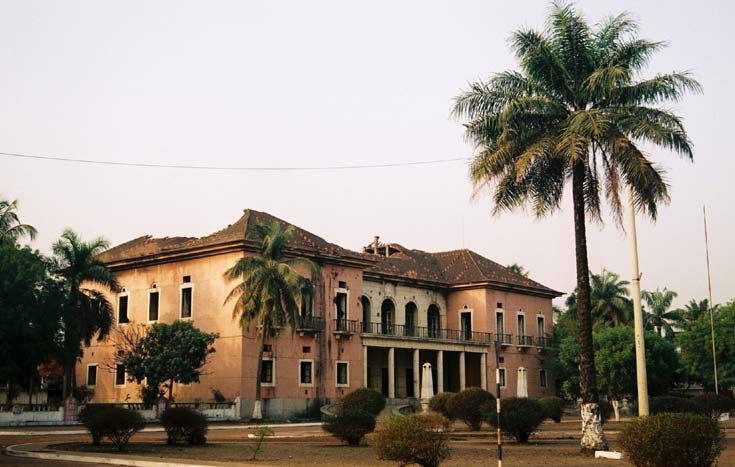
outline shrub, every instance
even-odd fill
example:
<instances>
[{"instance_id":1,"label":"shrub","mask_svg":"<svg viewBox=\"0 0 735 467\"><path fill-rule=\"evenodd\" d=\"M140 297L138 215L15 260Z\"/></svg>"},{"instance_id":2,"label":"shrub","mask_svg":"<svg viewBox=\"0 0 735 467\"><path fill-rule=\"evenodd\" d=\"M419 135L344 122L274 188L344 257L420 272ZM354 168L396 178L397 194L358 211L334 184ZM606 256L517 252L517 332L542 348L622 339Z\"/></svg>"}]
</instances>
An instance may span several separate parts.
<instances>
[{"instance_id":1,"label":"shrub","mask_svg":"<svg viewBox=\"0 0 735 467\"><path fill-rule=\"evenodd\" d=\"M613 415L614 411L612 404L608 401L604 400L599 400L598 404L600 409L601 421L602 424L606 423L610 418Z\"/></svg>"},{"instance_id":2,"label":"shrub","mask_svg":"<svg viewBox=\"0 0 735 467\"><path fill-rule=\"evenodd\" d=\"M723 395L709 393L699 396L694 397L692 400L702 414L708 416L718 418L724 413L728 413L735 408L735 400Z\"/></svg>"},{"instance_id":3,"label":"shrub","mask_svg":"<svg viewBox=\"0 0 735 467\"><path fill-rule=\"evenodd\" d=\"M147 384L140 387L140 396L142 401L144 405L148 407L156 405L158 402L158 400L163 394L158 385L151 385Z\"/></svg>"},{"instance_id":4,"label":"shrub","mask_svg":"<svg viewBox=\"0 0 735 467\"><path fill-rule=\"evenodd\" d=\"M680 413L665 413L652 416L638 418L624 426L619 439L624 451L633 464L640 467L709 467L715 464L723 448L724 434L718 422L711 418L700 415Z\"/></svg>"},{"instance_id":5,"label":"shrub","mask_svg":"<svg viewBox=\"0 0 735 467\"><path fill-rule=\"evenodd\" d=\"M385 397L379 392L373 389L367 388L359 388L344 396L336 405L335 410L338 412L352 412L358 410L363 410L375 416L376 416L384 409L386 404Z\"/></svg>"},{"instance_id":6,"label":"shrub","mask_svg":"<svg viewBox=\"0 0 735 467\"><path fill-rule=\"evenodd\" d=\"M432 397L429 402L429 408L433 411L440 414L450 420L454 419L453 415L449 412L449 405L450 401L454 398L456 394L451 392L442 392Z\"/></svg>"},{"instance_id":7,"label":"shrub","mask_svg":"<svg viewBox=\"0 0 735 467\"><path fill-rule=\"evenodd\" d=\"M654 415L662 413L686 413L695 414L700 413L702 409L694 400L684 398L669 396L663 396L659 397L651 397L649 400L649 411L650 415Z\"/></svg>"},{"instance_id":8,"label":"shrub","mask_svg":"<svg viewBox=\"0 0 735 467\"><path fill-rule=\"evenodd\" d=\"M77 400L80 404L84 404L91 400L95 393L94 389L90 388L85 385L80 386L76 387L72 390L72 397Z\"/></svg>"},{"instance_id":9,"label":"shrub","mask_svg":"<svg viewBox=\"0 0 735 467\"><path fill-rule=\"evenodd\" d=\"M223 393L219 390L214 388L212 390L211 388L213 398L216 403L221 404L225 403L227 400Z\"/></svg>"},{"instance_id":10,"label":"shrub","mask_svg":"<svg viewBox=\"0 0 735 467\"><path fill-rule=\"evenodd\" d=\"M453 418L463 421L471 431L480 431L483 419L483 411L487 410L485 406L489 404L494 404L494 397L488 392L480 388L468 388L455 395L448 403L448 409Z\"/></svg>"},{"instance_id":11,"label":"shrub","mask_svg":"<svg viewBox=\"0 0 735 467\"><path fill-rule=\"evenodd\" d=\"M373 414L365 410L358 410L347 411L343 410L335 416L326 417L324 424L322 425L323 429L352 446L358 446L366 434L371 432L375 429L376 419Z\"/></svg>"},{"instance_id":12,"label":"shrub","mask_svg":"<svg viewBox=\"0 0 735 467\"><path fill-rule=\"evenodd\" d=\"M383 459L397 461L400 465L417 464L423 467L438 467L442 461L450 457L452 452L448 445L448 438L446 432L449 426L449 421L444 417L438 414L417 414L407 416L393 417L389 420L382 422L377 432L375 442L379 457Z\"/></svg>"},{"instance_id":13,"label":"shrub","mask_svg":"<svg viewBox=\"0 0 735 467\"><path fill-rule=\"evenodd\" d=\"M131 437L145 426L144 420L139 413L119 407L111 406L100 410L91 417L95 422L97 427L116 447L118 451L122 451L128 443Z\"/></svg>"},{"instance_id":14,"label":"shrub","mask_svg":"<svg viewBox=\"0 0 735 467\"><path fill-rule=\"evenodd\" d=\"M533 434L541 423L547 418L547 414L544 409L543 405L537 400L528 398L509 398L501 400L500 426L502 431L508 435L513 437L520 443L527 443L531 434ZM494 407L492 409L485 412L486 419L492 425L497 428L497 413Z\"/></svg>"},{"instance_id":15,"label":"shrub","mask_svg":"<svg viewBox=\"0 0 735 467\"><path fill-rule=\"evenodd\" d=\"M163 412L160 418L163 426L167 434L167 444L171 445L183 440L191 444L206 444L207 422L203 414L189 407L170 407Z\"/></svg>"},{"instance_id":16,"label":"shrub","mask_svg":"<svg viewBox=\"0 0 735 467\"><path fill-rule=\"evenodd\" d=\"M563 400L557 397L544 397L536 400L542 405L546 418L553 420L556 423L560 423L563 415L565 405Z\"/></svg>"},{"instance_id":17,"label":"shrub","mask_svg":"<svg viewBox=\"0 0 735 467\"><path fill-rule=\"evenodd\" d=\"M108 406L88 404L79 411L78 419L85 427L89 433L92 439L92 445L99 446L105 434L99 421L97 416L103 411L112 408Z\"/></svg>"},{"instance_id":18,"label":"shrub","mask_svg":"<svg viewBox=\"0 0 735 467\"><path fill-rule=\"evenodd\" d=\"M262 444L265 437L272 436L274 435L274 431L270 427L266 426L260 426L255 429L254 434L256 438L256 442L254 446L248 446L252 453L252 455L249 460L253 461L257 460L257 456L262 450Z\"/></svg>"}]
</instances>

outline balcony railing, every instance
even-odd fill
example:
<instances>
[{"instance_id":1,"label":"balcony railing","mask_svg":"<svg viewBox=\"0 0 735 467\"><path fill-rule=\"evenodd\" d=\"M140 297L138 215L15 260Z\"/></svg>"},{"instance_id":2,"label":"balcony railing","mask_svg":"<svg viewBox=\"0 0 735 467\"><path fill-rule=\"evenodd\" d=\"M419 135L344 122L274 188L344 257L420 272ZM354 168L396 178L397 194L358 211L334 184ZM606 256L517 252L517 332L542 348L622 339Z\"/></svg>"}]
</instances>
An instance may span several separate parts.
<instances>
[{"instance_id":1,"label":"balcony railing","mask_svg":"<svg viewBox=\"0 0 735 467\"><path fill-rule=\"evenodd\" d=\"M545 336L541 337L537 337L536 340L537 346L545 348L552 348L555 346L554 343L553 338L549 336Z\"/></svg>"},{"instance_id":2,"label":"balcony railing","mask_svg":"<svg viewBox=\"0 0 735 467\"><path fill-rule=\"evenodd\" d=\"M324 318L312 316L301 316L299 324L297 327L297 331L323 331L324 327Z\"/></svg>"},{"instance_id":3,"label":"balcony railing","mask_svg":"<svg viewBox=\"0 0 735 467\"><path fill-rule=\"evenodd\" d=\"M396 337L409 337L429 339L447 340L490 344L492 341L492 333L475 332L464 330L458 330L442 329L434 327L423 327L399 324L385 323L363 323L361 331L365 334Z\"/></svg>"},{"instance_id":4,"label":"balcony railing","mask_svg":"<svg viewBox=\"0 0 735 467\"><path fill-rule=\"evenodd\" d=\"M534 344L534 339L532 336L518 335L517 338L517 344L520 346L533 346Z\"/></svg>"},{"instance_id":5,"label":"balcony railing","mask_svg":"<svg viewBox=\"0 0 735 467\"><path fill-rule=\"evenodd\" d=\"M495 339L494 341L499 343L502 345L511 345L512 343L512 337L514 337L510 334L495 334Z\"/></svg>"},{"instance_id":6,"label":"balcony railing","mask_svg":"<svg viewBox=\"0 0 735 467\"><path fill-rule=\"evenodd\" d=\"M356 320L338 319L332 321L334 325L333 331L336 333L351 334L360 332L359 322Z\"/></svg>"}]
</instances>

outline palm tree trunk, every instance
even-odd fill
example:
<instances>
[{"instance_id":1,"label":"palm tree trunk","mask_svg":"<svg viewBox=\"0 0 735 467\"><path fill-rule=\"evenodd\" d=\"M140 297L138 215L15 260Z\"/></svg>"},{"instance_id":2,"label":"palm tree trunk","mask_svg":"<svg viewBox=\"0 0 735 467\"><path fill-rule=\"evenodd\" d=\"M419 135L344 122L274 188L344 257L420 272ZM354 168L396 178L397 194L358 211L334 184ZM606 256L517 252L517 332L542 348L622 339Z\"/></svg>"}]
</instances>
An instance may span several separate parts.
<instances>
[{"instance_id":1,"label":"palm tree trunk","mask_svg":"<svg viewBox=\"0 0 735 467\"><path fill-rule=\"evenodd\" d=\"M579 353L580 385L582 428L581 446L583 450L607 450L607 444L602 427L598 396L596 385L591 313L589 271L587 251L584 190L585 167L584 162L579 161L573 165L573 200L577 285L577 314Z\"/></svg>"},{"instance_id":2,"label":"palm tree trunk","mask_svg":"<svg viewBox=\"0 0 735 467\"><path fill-rule=\"evenodd\" d=\"M256 342L258 343L258 353L256 377L256 384L255 399L253 409L252 419L258 421L263 420L262 409L261 388L262 374L263 350L266 332L265 325L261 330L262 333L260 337Z\"/></svg>"}]
</instances>

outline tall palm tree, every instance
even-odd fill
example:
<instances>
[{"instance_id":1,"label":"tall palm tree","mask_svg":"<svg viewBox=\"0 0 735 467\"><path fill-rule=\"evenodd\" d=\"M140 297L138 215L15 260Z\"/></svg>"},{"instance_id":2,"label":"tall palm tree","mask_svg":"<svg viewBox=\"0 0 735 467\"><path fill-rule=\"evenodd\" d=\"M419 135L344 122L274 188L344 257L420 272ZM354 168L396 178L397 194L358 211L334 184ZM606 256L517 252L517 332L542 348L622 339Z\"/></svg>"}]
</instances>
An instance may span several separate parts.
<instances>
[{"instance_id":1,"label":"tall palm tree","mask_svg":"<svg viewBox=\"0 0 735 467\"><path fill-rule=\"evenodd\" d=\"M658 203L669 201L668 190L661 172L638 146L643 143L664 147L691 159L694 152L681 119L659 105L678 100L688 91L700 92L700 85L686 73L671 73L640 80L639 75L651 56L665 44L636 38L637 24L626 14L610 17L591 29L578 11L564 3L553 3L545 30L522 29L512 34L512 48L520 64L520 70L498 73L485 82L475 82L455 99L453 114L465 121L466 135L479 148L469 171L477 194L485 188L492 190L496 213L529 204L536 216L543 216L560 209L565 185L571 180L575 241L579 345L580 351L580 389L583 419L582 449L604 449L606 444L600 421L594 360L586 231L586 219L601 220L601 195L605 194L615 221L622 223L621 189L630 186L636 208L655 219Z\"/></svg>"},{"instance_id":2,"label":"tall palm tree","mask_svg":"<svg viewBox=\"0 0 735 467\"><path fill-rule=\"evenodd\" d=\"M286 258L287 241L294 231L292 225L284 228L277 222L269 224L255 224L252 240L259 242L260 255L241 258L225 275L228 279L241 281L226 297L225 304L234 300L233 317L238 319L246 332L254 321L258 332L258 351L255 400L252 418L256 420L262 419L261 380L262 376L263 346L267 339L276 338L285 322L295 331L300 319L299 311L301 298L312 295L308 291L310 282L295 269L300 266L309 270L312 279L321 274L319 266L307 258L299 257Z\"/></svg>"},{"instance_id":3,"label":"tall palm tree","mask_svg":"<svg viewBox=\"0 0 735 467\"><path fill-rule=\"evenodd\" d=\"M17 213L18 205L18 200L9 201L0 198L0 242L5 241L15 241L24 236L28 236L32 241L37 236L37 231L33 226L20 223Z\"/></svg>"},{"instance_id":4,"label":"tall palm tree","mask_svg":"<svg viewBox=\"0 0 735 467\"><path fill-rule=\"evenodd\" d=\"M602 274L591 274L591 315L615 326L629 323L632 318L632 304L629 298L628 281L620 280L620 276L616 273L603 269Z\"/></svg>"},{"instance_id":5,"label":"tall palm tree","mask_svg":"<svg viewBox=\"0 0 735 467\"><path fill-rule=\"evenodd\" d=\"M688 329L693 323L697 321L703 316L709 314L709 300L706 298L698 302L694 298L682 308L677 310L679 316L679 320L675 324L683 329ZM713 309L717 309L718 305L714 305Z\"/></svg>"},{"instance_id":6,"label":"tall palm tree","mask_svg":"<svg viewBox=\"0 0 735 467\"><path fill-rule=\"evenodd\" d=\"M513 272L522 276L527 277L529 276L530 272L526 270L523 266L517 263L513 263L505 267Z\"/></svg>"},{"instance_id":7,"label":"tall palm tree","mask_svg":"<svg viewBox=\"0 0 735 467\"><path fill-rule=\"evenodd\" d=\"M66 229L52 247L54 255L54 272L63 279L67 298L62 315L63 325L63 352L62 359L64 366L64 398L69 396L75 385L75 366L77 361L83 354L82 344L88 347L95 336L101 341L107 337L113 325L113 306L106 298L103 292L88 287L91 285L115 291L119 288L113 272L98 258L99 254L109 248L109 242L101 237L85 242L72 230Z\"/></svg>"},{"instance_id":8,"label":"tall palm tree","mask_svg":"<svg viewBox=\"0 0 735 467\"><path fill-rule=\"evenodd\" d=\"M674 337L674 330L671 324L681 321L681 314L679 310L669 310L673 301L677 296L676 292L664 288L663 290L649 291L643 291L642 296L648 308L645 314L646 327L650 330L654 330L657 334L670 339Z\"/></svg>"}]
</instances>

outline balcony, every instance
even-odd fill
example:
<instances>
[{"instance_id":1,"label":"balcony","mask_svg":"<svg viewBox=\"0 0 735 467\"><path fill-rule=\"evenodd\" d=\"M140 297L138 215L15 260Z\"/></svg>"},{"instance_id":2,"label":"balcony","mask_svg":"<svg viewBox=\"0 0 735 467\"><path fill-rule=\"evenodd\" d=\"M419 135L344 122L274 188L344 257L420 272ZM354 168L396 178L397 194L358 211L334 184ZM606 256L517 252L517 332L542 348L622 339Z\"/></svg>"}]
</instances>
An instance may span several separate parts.
<instances>
[{"instance_id":1,"label":"balcony","mask_svg":"<svg viewBox=\"0 0 735 467\"><path fill-rule=\"evenodd\" d=\"M299 323L296 328L296 331L302 335L309 333L314 334L323 331L325 322L324 318L311 316L302 316L299 321Z\"/></svg>"},{"instance_id":2,"label":"balcony","mask_svg":"<svg viewBox=\"0 0 735 467\"><path fill-rule=\"evenodd\" d=\"M495 334L495 337L494 342L498 343L502 346L510 346L512 343L512 337L514 337L510 334Z\"/></svg>"},{"instance_id":3,"label":"balcony","mask_svg":"<svg viewBox=\"0 0 735 467\"><path fill-rule=\"evenodd\" d=\"M554 348L555 346L554 342L552 337L548 336L545 336L541 337L537 337L536 340L537 346L541 348Z\"/></svg>"},{"instance_id":4,"label":"balcony","mask_svg":"<svg viewBox=\"0 0 735 467\"><path fill-rule=\"evenodd\" d=\"M517 338L517 343L518 347L530 347L534 345L534 339L532 336L518 335Z\"/></svg>"},{"instance_id":5,"label":"balcony","mask_svg":"<svg viewBox=\"0 0 735 467\"><path fill-rule=\"evenodd\" d=\"M461 330L440 329L433 327L425 327L413 326L385 323L362 323L362 335L392 337L398 338L439 340L488 345L492 343L492 333L476 332Z\"/></svg>"},{"instance_id":6,"label":"balcony","mask_svg":"<svg viewBox=\"0 0 735 467\"><path fill-rule=\"evenodd\" d=\"M356 333L360 332L360 324L357 320L335 319L333 322L333 328L332 332L338 339L342 336L346 336L348 337Z\"/></svg>"}]
</instances>

